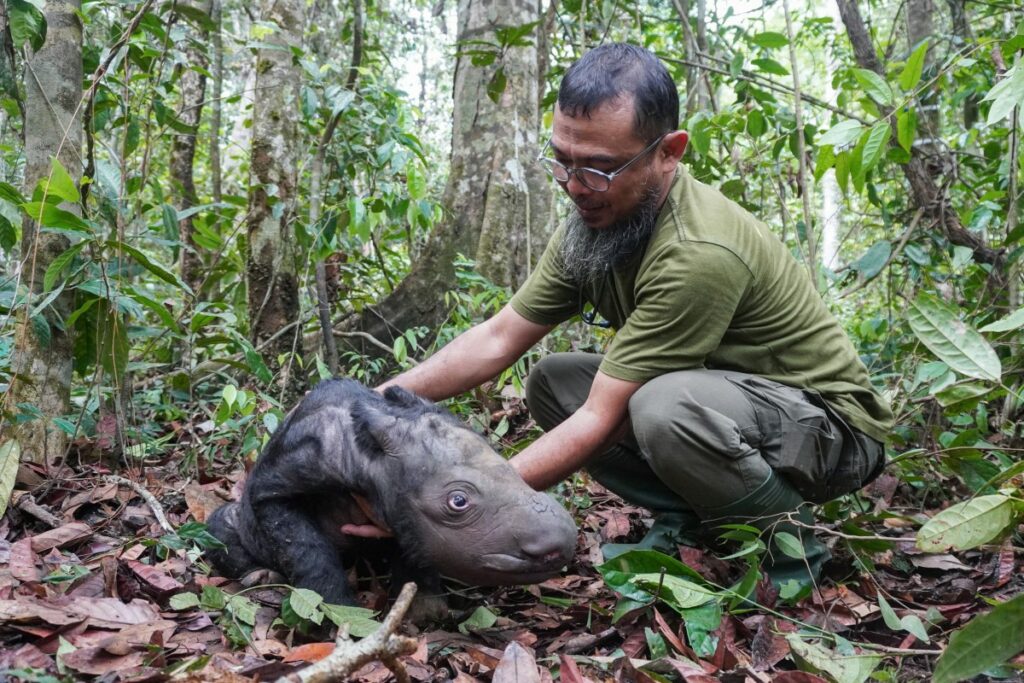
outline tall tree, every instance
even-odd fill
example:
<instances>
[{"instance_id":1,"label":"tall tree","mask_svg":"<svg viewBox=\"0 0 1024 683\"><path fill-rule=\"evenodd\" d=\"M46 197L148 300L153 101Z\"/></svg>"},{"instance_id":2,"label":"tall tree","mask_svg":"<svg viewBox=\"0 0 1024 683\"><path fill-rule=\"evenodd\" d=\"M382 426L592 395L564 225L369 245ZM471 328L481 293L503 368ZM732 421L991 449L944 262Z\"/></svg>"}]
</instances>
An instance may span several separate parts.
<instances>
[{"instance_id":1,"label":"tall tree","mask_svg":"<svg viewBox=\"0 0 1024 683\"><path fill-rule=\"evenodd\" d=\"M193 167L196 150L197 137L206 91L206 73L209 62L205 50L200 46L209 33L206 29L193 30L185 54L186 61L178 82L181 95L178 118L191 132L178 134L174 137L170 161L170 170L178 199L178 210L184 210L196 205L198 201L195 184ZM193 236L193 218L189 216L179 221L180 265L182 279L197 293L204 277L202 260ZM191 0L189 6L207 16L212 12L210 0Z\"/></svg>"},{"instance_id":2,"label":"tall tree","mask_svg":"<svg viewBox=\"0 0 1024 683\"><path fill-rule=\"evenodd\" d=\"M253 105L247 252L248 309L251 339L255 345L264 345L264 354L272 368L280 371L279 380L284 400L289 403L300 396L303 382L294 363L290 361L278 366L278 359L302 353L302 339L299 324L299 295L297 271L297 247L292 224L297 193L298 117L301 73L293 58L292 47L302 45L305 0L263 0L260 6L261 20L276 26L276 30L264 39L267 46L257 50L255 100ZM290 325L292 333L280 334Z\"/></svg>"},{"instance_id":3,"label":"tall tree","mask_svg":"<svg viewBox=\"0 0 1024 683\"><path fill-rule=\"evenodd\" d=\"M80 0L47 0L44 12L48 28L44 45L26 58L25 69L24 188L29 196L41 179L48 188L54 183L53 162L55 158L75 183L80 179L82 166L81 149L82 140L81 107L83 75ZM72 337L64 322L72 311L72 292L64 292L39 314L30 317L28 308L21 309L17 325L13 363L14 376L8 408L24 405L33 406L42 416L17 425L12 432L21 445L22 457L37 463L62 457L67 444L67 435L53 424L52 419L68 411L72 373ZM71 246L69 238L61 232L42 232L37 222L27 219L23 222L21 249L21 277L36 304L43 295L44 274L51 263ZM80 207L76 202L63 201L60 208L80 215Z\"/></svg>"},{"instance_id":4,"label":"tall tree","mask_svg":"<svg viewBox=\"0 0 1024 683\"><path fill-rule=\"evenodd\" d=\"M459 55L455 66L453 128L449 175L443 197L446 219L436 228L410 274L379 305L366 308L345 330L369 334L387 344L409 327L424 325L434 330L447 316L444 294L456 286L454 262L459 253L476 258L482 273L500 285L514 286L522 282L540 254L549 232L550 187L541 169L534 163L539 151L539 123L538 52L535 42L513 38L514 29L539 21L542 12L539 0L461 0L458 7L459 42L468 47L466 41L485 41L492 46L494 61L485 66L474 66L469 55ZM363 353L380 353L373 345L360 346Z\"/></svg>"}]
</instances>

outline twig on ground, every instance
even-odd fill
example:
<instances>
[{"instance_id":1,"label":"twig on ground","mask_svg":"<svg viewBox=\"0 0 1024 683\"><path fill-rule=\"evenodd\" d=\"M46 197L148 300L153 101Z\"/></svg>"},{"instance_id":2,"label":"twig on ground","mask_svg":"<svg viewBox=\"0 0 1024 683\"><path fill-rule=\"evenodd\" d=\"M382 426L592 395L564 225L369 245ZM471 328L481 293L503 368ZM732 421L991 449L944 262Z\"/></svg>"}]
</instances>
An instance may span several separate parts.
<instances>
[{"instance_id":1,"label":"twig on ground","mask_svg":"<svg viewBox=\"0 0 1024 683\"><path fill-rule=\"evenodd\" d=\"M395 634L416 593L416 585L410 582L405 584L396 602L378 629L372 634L356 643L349 638L347 627L340 628L334 651L325 658L301 670L278 679L278 683L325 683L344 680L364 665L375 660L380 660L390 669L399 683L408 683L410 679L399 657L414 653L417 648L417 641L413 638Z\"/></svg>"},{"instance_id":2,"label":"twig on ground","mask_svg":"<svg viewBox=\"0 0 1024 683\"><path fill-rule=\"evenodd\" d=\"M138 495L144 499L151 509L159 525L168 533L173 533L174 529L167 519L158 500L147 490L140 484L118 475L107 475L104 479L114 483L127 486L133 489Z\"/></svg>"},{"instance_id":3,"label":"twig on ground","mask_svg":"<svg viewBox=\"0 0 1024 683\"><path fill-rule=\"evenodd\" d=\"M30 493L24 493L19 496L14 504L15 508L31 516L52 528L60 527L63 523L59 517L37 503Z\"/></svg>"}]
</instances>

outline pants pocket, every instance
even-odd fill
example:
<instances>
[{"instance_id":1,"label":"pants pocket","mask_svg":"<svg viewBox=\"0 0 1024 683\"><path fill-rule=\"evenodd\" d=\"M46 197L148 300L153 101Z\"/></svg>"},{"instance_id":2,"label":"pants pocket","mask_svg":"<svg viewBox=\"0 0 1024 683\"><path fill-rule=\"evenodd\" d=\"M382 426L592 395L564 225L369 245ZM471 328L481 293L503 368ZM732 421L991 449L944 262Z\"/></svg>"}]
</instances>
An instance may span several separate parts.
<instances>
[{"instance_id":1,"label":"pants pocket","mask_svg":"<svg viewBox=\"0 0 1024 683\"><path fill-rule=\"evenodd\" d=\"M756 376L727 377L746 395L752 404L762 435L762 442L756 445L770 467L789 481L806 500L817 501L826 500L830 490L830 479L839 464L843 448L843 435L832 423L823 401L815 395Z\"/></svg>"}]
</instances>

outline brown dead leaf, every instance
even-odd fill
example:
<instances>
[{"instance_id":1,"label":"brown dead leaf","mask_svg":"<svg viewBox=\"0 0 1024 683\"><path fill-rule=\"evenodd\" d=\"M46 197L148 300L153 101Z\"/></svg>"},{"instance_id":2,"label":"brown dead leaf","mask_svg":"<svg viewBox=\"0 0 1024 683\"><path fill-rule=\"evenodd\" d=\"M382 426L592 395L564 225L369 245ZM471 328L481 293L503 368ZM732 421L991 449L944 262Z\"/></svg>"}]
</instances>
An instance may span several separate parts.
<instances>
[{"instance_id":1,"label":"brown dead leaf","mask_svg":"<svg viewBox=\"0 0 1024 683\"><path fill-rule=\"evenodd\" d=\"M687 683L715 683L720 680L717 676L711 675L699 666L689 661L667 658L665 660L680 676Z\"/></svg>"},{"instance_id":2,"label":"brown dead leaf","mask_svg":"<svg viewBox=\"0 0 1024 683\"><path fill-rule=\"evenodd\" d=\"M34 669L52 670L55 666L53 659L33 644L25 644L16 648L0 649L0 670L33 668Z\"/></svg>"},{"instance_id":3,"label":"brown dead leaf","mask_svg":"<svg viewBox=\"0 0 1024 683\"><path fill-rule=\"evenodd\" d=\"M608 511L602 515L606 520L606 522L601 529L601 535L605 541L613 541L624 537L628 535L630 531L630 521L628 516L614 509Z\"/></svg>"},{"instance_id":4,"label":"brown dead leaf","mask_svg":"<svg viewBox=\"0 0 1024 683\"><path fill-rule=\"evenodd\" d=\"M541 683L537 665L533 655L525 648L514 640L508 644L500 661L493 674L492 683Z\"/></svg>"},{"instance_id":5,"label":"brown dead leaf","mask_svg":"<svg viewBox=\"0 0 1024 683\"><path fill-rule=\"evenodd\" d=\"M66 516L71 517L76 510L83 505L89 503L97 503L114 499L118 491L118 485L115 483L108 483L76 494L64 500L61 506L62 511Z\"/></svg>"},{"instance_id":6,"label":"brown dead leaf","mask_svg":"<svg viewBox=\"0 0 1024 683\"><path fill-rule=\"evenodd\" d=\"M223 497L216 495L213 491L192 480L184 489L185 500L189 511L196 521L205 522L212 512L227 502Z\"/></svg>"},{"instance_id":7,"label":"brown dead leaf","mask_svg":"<svg viewBox=\"0 0 1024 683\"><path fill-rule=\"evenodd\" d=\"M0 622L7 621L17 623L21 623L39 620L54 626L64 625L82 621L84 617L69 614L65 610L47 605L35 599L22 597L16 600L0 600Z\"/></svg>"},{"instance_id":8,"label":"brown dead leaf","mask_svg":"<svg viewBox=\"0 0 1024 683\"><path fill-rule=\"evenodd\" d=\"M993 578L993 587L1000 588L1010 581L1015 573L1015 556L1013 547L1009 538L1004 543L999 552L998 559Z\"/></svg>"},{"instance_id":9,"label":"brown dead leaf","mask_svg":"<svg viewBox=\"0 0 1024 683\"><path fill-rule=\"evenodd\" d=\"M590 679L583 676L579 669L577 664L574 659L564 654L560 654L559 658L561 665L560 670L562 683L593 683Z\"/></svg>"},{"instance_id":10,"label":"brown dead leaf","mask_svg":"<svg viewBox=\"0 0 1024 683\"><path fill-rule=\"evenodd\" d=\"M910 560L916 567L944 571L956 570L959 571L970 571L971 567L963 563L951 554L932 555L928 555L910 556Z\"/></svg>"},{"instance_id":11,"label":"brown dead leaf","mask_svg":"<svg viewBox=\"0 0 1024 683\"><path fill-rule=\"evenodd\" d=\"M127 560L125 563L132 571L137 576L159 592L179 591L183 589L183 584L173 578L158 568L148 565L136 560Z\"/></svg>"},{"instance_id":12,"label":"brown dead leaf","mask_svg":"<svg viewBox=\"0 0 1024 683\"><path fill-rule=\"evenodd\" d=\"M334 650L335 646L334 642L319 642L305 644L291 649L285 656L283 660L286 663L301 661L310 662L320 661L326 657Z\"/></svg>"},{"instance_id":13,"label":"brown dead leaf","mask_svg":"<svg viewBox=\"0 0 1024 683\"><path fill-rule=\"evenodd\" d=\"M113 655L98 647L96 648L81 648L61 656L60 660L65 666L78 672L93 675L102 675L135 667L142 665L147 656L145 652L138 651L123 655Z\"/></svg>"},{"instance_id":14,"label":"brown dead leaf","mask_svg":"<svg viewBox=\"0 0 1024 683\"><path fill-rule=\"evenodd\" d=\"M478 645L467 646L466 652L473 660L481 664L491 670L495 669L500 662L504 653L502 651L487 647Z\"/></svg>"},{"instance_id":15,"label":"brown dead leaf","mask_svg":"<svg viewBox=\"0 0 1024 683\"><path fill-rule=\"evenodd\" d=\"M655 622L660 633L673 648L678 652L686 654L690 656L687 651L692 652L679 638L671 629L659 611L655 607L654 612Z\"/></svg>"},{"instance_id":16,"label":"brown dead leaf","mask_svg":"<svg viewBox=\"0 0 1024 683\"><path fill-rule=\"evenodd\" d=\"M777 632L774 618L768 617L761 621L754 636L751 640L750 649L753 668L758 671L763 671L771 668L790 654L790 648L787 640Z\"/></svg>"},{"instance_id":17,"label":"brown dead leaf","mask_svg":"<svg viewBox=\"0 0 1024 683\"><path fill-rule=\"evenodd\" d=\"M11 545L9 569L12 577L22 582L37 582L41 577L37 564L38 558L31 545L31 538L24 538Z\"/></svg>"},{"instance_id":18,"label":"brown dead leaf","mask_svg":"<svg viewBox=\"0 0 1024 683\"><path fill-rule=\"evenodd\" d=\"M31 548L37 553L42 553L54 548L58 548L89 537L92 533L92 529L87 525L81 522L72 522L31 537Z\"/></svg>"},{"instance_id":19,"label":"brown dead leaf","mask_svg":"<svg viewBox=\"0 0 1024 683\"><path fill-rule=\"evenodd\" d=\"M260 639L251 641L249 646L253 652L262 657L269 657L284 658L288 656L290 652L288 646L276 639ZM304 660L307 661L317 661L315 660Z\"/></svg>"}]
</instances>

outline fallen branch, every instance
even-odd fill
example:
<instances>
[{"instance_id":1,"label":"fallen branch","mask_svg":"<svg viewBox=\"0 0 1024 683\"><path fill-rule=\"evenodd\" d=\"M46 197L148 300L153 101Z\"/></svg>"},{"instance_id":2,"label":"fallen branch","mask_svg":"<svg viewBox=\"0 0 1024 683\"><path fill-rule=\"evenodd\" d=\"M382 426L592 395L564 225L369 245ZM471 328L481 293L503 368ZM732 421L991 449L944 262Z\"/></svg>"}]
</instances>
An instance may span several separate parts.
<instances>
[{"instance_id":1,"label":"fallen branch","mask_svg":"<svg viewBox=\"0 0 1024 683\"><path fill-rule=\"evenodd\" d=\"M23 493L17 497L13 507L29 515L42 522L51 528L58 528L63 524L62 520L53 513L39 505L30 493Z\"/></svg>"},{"instance_id":2,"label":"fallen branch","mask_svg":"<svg viewBox=\"0 0 1024 683\"><path fill-rule=\"evenodd\" d=\"M393 674L399 683L409 683L410 679L399 657L414 653L417 648L417 641L409 637L395 634L416 593L416 585L410 582L405 584L393 607L378 629L372 634L356 643L349 638L347 626L340 629L333 652L325 658L301 670L278 679L278 683L326 683L343 680L369 662L381 660Z\"/></svg>"},{"instance_id":3,"label":"fallen branch","mask_svg":"<svg viewBox=\"0 0 1024 683\"><path fill-rule=\"evenodd\" d=\"M124 477L116 475L107 475L104 479L113 483L127 486L134 490L148 504L161 528L169 533L173 533L174 529L167 519L158 500L147 490L141 485Z\"/></svg>"}]
</instances>

